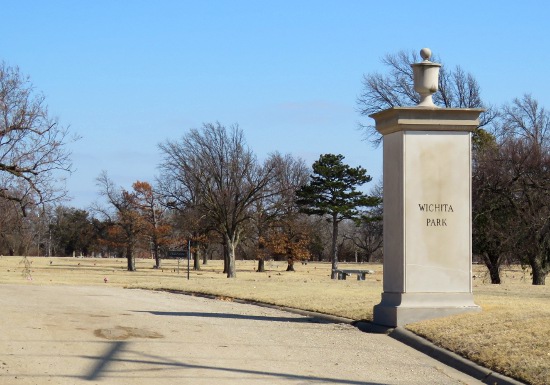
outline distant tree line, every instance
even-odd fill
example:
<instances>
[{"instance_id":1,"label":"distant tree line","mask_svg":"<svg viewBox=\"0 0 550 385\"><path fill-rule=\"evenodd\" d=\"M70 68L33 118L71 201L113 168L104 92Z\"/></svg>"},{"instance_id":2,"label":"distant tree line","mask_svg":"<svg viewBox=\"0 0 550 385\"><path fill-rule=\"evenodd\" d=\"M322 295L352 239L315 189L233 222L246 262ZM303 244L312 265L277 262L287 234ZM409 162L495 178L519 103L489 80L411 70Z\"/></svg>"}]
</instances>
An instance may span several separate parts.
<instances>
[{"instance_id":1,"label":"distant tree line","mask_svg":"<svg viewBox=\"0 0 550 385\"><path fill-rule=\"evenodd\" d=\"M257 259L259 271L263 271L267 259L284 260L292 271L296 260L331 261L334 268L341 261L370 261L382 257L382 187L376 184L367 195L357 189L371 179L363 168L344 165L342 155L322 154L311 168L294 156L274 153L261 162L247 145L242 130L237 126L226 127L219 123L207 123L159 146L162 157L159 176L153 181L137 181L128 189L115 185L105 171L95 179L103 202L85 210L64 206L63 175L71 171L68 130L50 118L43 98L17 69L0 64L0 255L81 256L122 257L128 259L128 270L135 270L135 258L152 258L157 268L169 250L191 250L195 270L212 258L223 259L227 277L236 277L236 258ZM480 88L474 76L461 69L443 66L435 102L442 107L485 108L479 127L473 134L473 249L475 257L486 264L493 283L500 283L500 268L505 263L518 263L531 268L533 284L543 285L550 269L550 114L528 93L499 108L482 102ZM418 97L414 91L410 64L419 60L415 53L400 52L383 58L388 74L366 74L363 80L363 91L356 101L360 114L367 115L390 107L415 105ZM373 126L364 125L365 134L376 144L381 140Z\"/></svg>"},{"instance_id":2,"label":"distant tree line","mask_svg":"<svg viewBox=\"0 0 550 385\"><path fill-rule=\"evenodd\" d=\"M0 201L6 214L0 218L0 254L11 255L121 257L128 259L128 270L135 270L135 258L152 258L155 267L160 267L169 250L190 250L194 269L198 270L212 258L225 259L227 277L235 277L235 259L254 259L258 261L258 271L265 271L265 260L287 261L289 271L294 270L295 261L334 260L334 251L340 261L366 262L381 258L382 237L380 189L374 189L373 206L339 219L341 230L334 239L333 224L324 216L309 216L297 202L296 192L309 184L310 171L303 161L288 155L272 154L260 166L250 152L245 164L230 150L232 159L212 158L216 163L201 162L192 169L189 158L180 158L183 141L169 142L159 146L166 156L155 186L147 182L136 181L129 190L115 185L105 171L95 180L104 202L84 210L62 205L41 207L37 205L24 216L10 201ZM207 124L201 130L192 131L191 135L229 135L230 143L235 143L235 135L242 139L242 132L236 127L227 129L219 124ZM342 155L324 154L319 159L337 159L341 163Z\"/></svg>"},{"instance_id":3,"label":"distant tree line","mask_svg":"<svg viewBox=\"0 0 550 385\"><path fill-rule=\"evenodd\" d=\"M4 118L0 123L0 255L75 256L118 257L127 258L128 270L136 270L135 258L152 258L157 269L170 250L189 250L196 270L212 258L224 259L227 277L236 277L236 258L258 259L258 271L264 271L266 259L285 260L289 271L293 271L295 260L339 260L369 261L381 254L381 226L373 227L360 219L369 217L370 201L357 199L365 194L354 192L356 187L370 180L362 168L352 168L342 163L343 155L321 155L319 162L329 159L337 161L331 165L345 171L360 172L356 183L348 180L345 172L337 177L345 183L340 192L351 194L337 201L348 205L336 219L342 229L339 235L325 219L324 212L309 212L297 203L296 192L311 181L310 169L301 159L275 152L261 162L247 145L242 130L237 126L226 127L217 122L190 130L179 139L166 141L158 146L161 154L160 174L155 181L136 181L129 189L115 185L105 170L95 179L102 201L85 210L62 205L66 192L58 176L60 171L71 172L70 155L66 149L67 131L58 127L57 122L48 118L44 98L34 95L32 85L15 69L4 65L0 73L2 111ZM375 206L380 198L374 198Z\"/></svg>"}]
</instances>

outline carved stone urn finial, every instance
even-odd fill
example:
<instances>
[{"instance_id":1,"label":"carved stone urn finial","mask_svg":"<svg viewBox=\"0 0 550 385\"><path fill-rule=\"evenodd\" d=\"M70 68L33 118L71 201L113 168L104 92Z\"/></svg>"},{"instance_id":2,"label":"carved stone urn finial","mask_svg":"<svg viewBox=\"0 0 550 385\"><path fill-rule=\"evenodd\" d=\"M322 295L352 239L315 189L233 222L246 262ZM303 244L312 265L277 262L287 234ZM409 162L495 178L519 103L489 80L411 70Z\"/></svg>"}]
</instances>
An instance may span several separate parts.
<instances>
[{"instance_id":1,"label":"carved stone urn finial","mask_svg":"<svg viewBox=\"0 0 550 385\"><path fill-rule=\"evenodd\" d=\"M431 50L428 48L423 48L420 52L423 62L412 64L414 81L414 88L420 95L420 101L417 107L436 107L431 96L438 90L438 80L441 64L435 63L430 61L431 55Z\"/></svg>"}]
</instances>

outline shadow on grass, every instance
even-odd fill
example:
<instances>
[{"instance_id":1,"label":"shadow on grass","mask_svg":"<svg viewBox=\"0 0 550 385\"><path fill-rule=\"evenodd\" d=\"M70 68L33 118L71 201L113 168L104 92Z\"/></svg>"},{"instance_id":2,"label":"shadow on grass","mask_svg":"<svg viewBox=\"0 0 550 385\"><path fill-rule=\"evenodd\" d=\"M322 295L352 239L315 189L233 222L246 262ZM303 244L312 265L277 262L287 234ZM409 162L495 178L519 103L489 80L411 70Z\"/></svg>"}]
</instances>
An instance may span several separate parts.
<instances>
[{"instance_id":1,"label":"shadow on grass","mask_svg":"<svg viewBox=\"0 0 550 385\"><path fill-rule=\"evenodd\" d=\"M141 313L148 313L159 316L191 317L209 318L230 319L237 319L258 321L279 322L309 323L326 323L326 321L313 317L287 317L265 316L249 315L226 313L217 313L195 312L176 312L154 311L134 311Z\"/></svg>"},{"instance_id":2,"label":"shadow on grass","mask_svg":"<svg viewBox=\"0 0 550 385\"><path fill-rule=\"evenodd\" d=\"M155 373L155 378L160 378L169 377L160 375L160 371L166 371L183 369L194 370L209 371L213 372L212 377L216 376L216 380L220 380L219 376L213 373L222 373L246 376L250 376L256 380L253 376L261 376L276 379L283 379L319 383L324 383L350 385L384 385L379 383L345 379L341 378L334 378L311 376L287 373L272 372L257 370L223 367L207 365L189 364L181 361L130 349L130 343L126 341L117 341L109 344L110 345L103 355L99 356L84 356L83 358L93 359L97 361L88 374L82 377L85 381L97 381L103 378L107 377L107 373L113 374L112 378L123 378L123 373L127 372L133 374L131 377L135 378L135 372L151 372ZM115 363L141 365L145 366L142 368L137 368L116 370ZM201 374L201 378L208 378L208 374ZM246 383L246 378L240 378ZM181 375L176 377L181 378ZM129 358L132 356L136 358Z\"/></svg>"}]
</instances>

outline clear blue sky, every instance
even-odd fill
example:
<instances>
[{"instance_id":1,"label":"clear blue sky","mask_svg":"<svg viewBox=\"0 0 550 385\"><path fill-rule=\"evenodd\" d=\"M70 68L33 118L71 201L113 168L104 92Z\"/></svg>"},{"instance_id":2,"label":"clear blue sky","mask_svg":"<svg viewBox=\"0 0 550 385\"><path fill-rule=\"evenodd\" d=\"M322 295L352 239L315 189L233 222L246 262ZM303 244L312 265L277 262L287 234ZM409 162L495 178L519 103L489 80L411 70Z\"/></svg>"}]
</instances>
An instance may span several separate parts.
<instances>
[{"instance_id":1,"label":"clear blue sky","mask_svg":"<svg viewBox=\"0 0 550 385\"><path fill-rule=\"evenodd\" d=\"M550 1L392 1L336 0L332 1L186 0L78 0L56 1L0 0L0 59L20 68L46 96L50 113L83 138L70 146L76 171L67 180L73 206L85 208L98 197L95 179L104 169L118 185L128 188L137 180L153 182L161 158L157 145L167 139L176 139L205 122L220 122L225 125L240 124L249 145L262 160L269 152L277 151L303 157L309 165L323 153L342 153L348 164L364 166L375 180L380 179L382 154L363 141L356 124L362 119L356 111L355 99L360 92L362 74L385 70L379 61L383 54L429 47L450 66L459 65L474 74L481 86L484 100L497 105L529 92L543 105L550 109Z\"/></svg>"}]
</instances>

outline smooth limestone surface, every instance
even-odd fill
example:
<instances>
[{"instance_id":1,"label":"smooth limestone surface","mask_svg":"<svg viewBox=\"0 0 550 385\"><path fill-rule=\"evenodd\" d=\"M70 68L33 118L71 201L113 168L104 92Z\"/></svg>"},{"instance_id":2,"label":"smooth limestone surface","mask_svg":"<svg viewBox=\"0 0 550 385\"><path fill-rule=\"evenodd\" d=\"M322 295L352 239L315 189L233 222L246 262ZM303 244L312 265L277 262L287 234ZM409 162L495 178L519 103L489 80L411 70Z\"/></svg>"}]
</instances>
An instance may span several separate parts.
<instances>
[{"instance_id":1,"label":"smooth limestone surface","mask_svg":"<svg viewBox=\"0 0 550 385\"><path fill-rule=\"evenodd\" d=\"M377 128L384 136L383 142L384 148L384 275L382 301L374 309L374 322L391 327L465 311L480 311L473 301L472 288L471 199L471 132L477 125L477 117L482 110L465 109L401 108L391 109L372 115L376 122Z\"/></svg>"}]
</instances>

